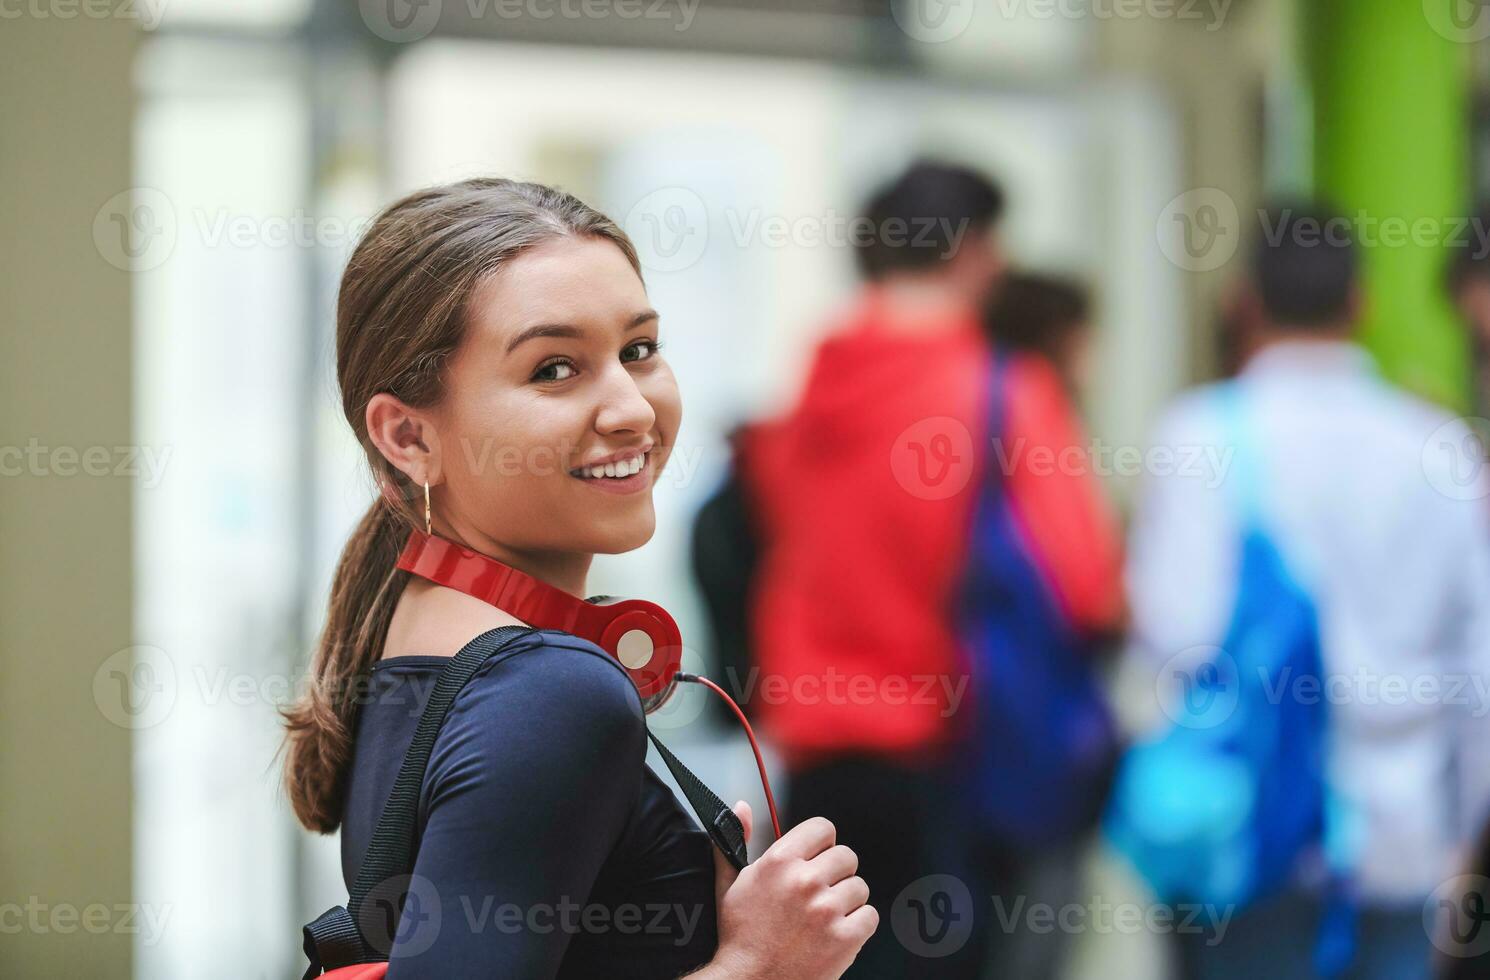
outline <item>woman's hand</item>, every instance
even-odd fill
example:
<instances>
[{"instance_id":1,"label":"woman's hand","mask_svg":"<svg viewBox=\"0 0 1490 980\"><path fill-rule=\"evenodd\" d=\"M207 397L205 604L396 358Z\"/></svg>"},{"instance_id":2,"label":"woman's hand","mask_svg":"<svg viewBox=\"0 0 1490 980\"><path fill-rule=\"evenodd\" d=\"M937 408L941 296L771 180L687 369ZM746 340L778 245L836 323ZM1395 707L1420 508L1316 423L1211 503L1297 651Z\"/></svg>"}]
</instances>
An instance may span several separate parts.
<instances>
[{"instance_id":1,"label":"woman's hand","mask_svg":"<svg viewBox=\"0 0 1490 980\"><path fill-rule=\"evenodd\" d=\"M880 923L878 912L866 902L870 894L865 880L857 876L858 858L847 846L836 844L836 831L830 820L815 816L790 829L753 863L738 872L715 848L719 947L714 959L701 975L737 978L839 978ZM753 828L750 806L741 801L733 809L742 822L747 841Z\"/></svg>"}]
</instances>

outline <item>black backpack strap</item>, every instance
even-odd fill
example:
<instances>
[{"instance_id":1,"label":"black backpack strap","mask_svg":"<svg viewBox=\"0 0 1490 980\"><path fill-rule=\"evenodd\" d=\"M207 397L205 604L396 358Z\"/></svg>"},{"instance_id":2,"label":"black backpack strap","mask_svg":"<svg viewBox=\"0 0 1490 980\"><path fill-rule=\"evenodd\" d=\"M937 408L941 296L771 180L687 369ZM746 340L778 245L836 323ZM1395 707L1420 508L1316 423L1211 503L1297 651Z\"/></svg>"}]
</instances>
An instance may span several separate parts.
<instances>
[{"instance_id":1,"label":"black backpack strap","mask_svg":"<svg viewBox=\"0 0 1490 980\"><path fill-rule=\"evenodd\" d=\"M748 862L746 841L741 820L648 729L648 735L690 803L705 830L737 871L743 869Z\"/></svg>"},{"instance_id":2,"label":"black backpack strap","mask_svg":"<svg viewBox=\"0 0 1490 980\"><path fill-rule=\"evenodd\" d=\"M358 963L386 961L389 949L377 949L369 940L363 912L370 893L377 889L380 897L401 905L404 880L412 872L418 804L425 773L437 735L456 696L482 665L511 641L538 630L524 626L502 626L486 632L469 643L441 669L419 721L392 790L383 809L345 907L332 908L304 928L304 948L310 963L305 980L319 976L322 970ZM385 938L377 928L378 938L391 942L391 934ZM380 914L380 909L370 909L369 914ZM387 897L380 893L389 888Z\"/></svg>"},{"instance_id":3,"label":"black backpack strap","mask_svg":"<svg viewBox=\"0 0 1490 980\"><path fill-rule=\"evenodd\" d=\"M370 891L386 879L412 873L415 829L419 799L426 769L436 738L455 697L482 665L495 653L520 636L538 631L528 626L505 626L488 631L463 648L440 672L421 717L356 879L350 891L349 911L356 917Z\"/></svg>"},{"instance_id":4,"label":"black backpack strap","mask_svg":"<svg viewBox=\"0 0 1490 980\"><path fill-rule=\"evenodd\" d=\"M743 827L738 817L655 736L648 727L647 733L693 809L704 829L737 870L742 870L749 861ZM615 597L606 595L588 597L587 602L598 603ZM606 660L624 671L616 659L604 654Z\"/></svg>"}]
</instances>

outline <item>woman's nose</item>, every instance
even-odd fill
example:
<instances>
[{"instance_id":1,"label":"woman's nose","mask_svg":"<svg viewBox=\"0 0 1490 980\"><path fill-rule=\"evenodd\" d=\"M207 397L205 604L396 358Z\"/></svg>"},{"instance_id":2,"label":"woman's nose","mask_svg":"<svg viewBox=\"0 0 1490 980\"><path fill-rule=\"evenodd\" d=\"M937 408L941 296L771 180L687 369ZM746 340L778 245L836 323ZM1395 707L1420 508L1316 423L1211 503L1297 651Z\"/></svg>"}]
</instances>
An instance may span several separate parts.
<instances>
[{"instance_id":1,"label":"woman's nose","mask_svg":"<svg viewBox=\"0 0 1490 980\"><path fill-rule=\"evenodd\" d=\"M623 431L649 432L655 421L656 413L635 379L623 364L618 364L605 375L600 389L596 425L597 430L602 432Z\"/></svg>"}]
</instances>

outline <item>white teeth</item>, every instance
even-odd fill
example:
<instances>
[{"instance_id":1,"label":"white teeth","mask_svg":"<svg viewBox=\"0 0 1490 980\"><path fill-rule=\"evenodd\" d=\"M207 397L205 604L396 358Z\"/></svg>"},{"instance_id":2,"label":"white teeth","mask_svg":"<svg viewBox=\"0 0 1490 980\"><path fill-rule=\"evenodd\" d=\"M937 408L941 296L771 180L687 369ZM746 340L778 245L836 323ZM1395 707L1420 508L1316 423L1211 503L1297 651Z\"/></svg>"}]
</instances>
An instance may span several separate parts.
<instances>
[{"instance_id":1,"label":"white teeth","mask_svg":"<svg viewBox=\"0 0 1490 980\"><path fill-rule=\"evenodd\" d=\"M593 478L605 477L616 478L624 478L639 472L645 464L645 456L638 456L619 463L612 462L591 467L584 471L584 475Z\"/></svg>"}]
</instances>

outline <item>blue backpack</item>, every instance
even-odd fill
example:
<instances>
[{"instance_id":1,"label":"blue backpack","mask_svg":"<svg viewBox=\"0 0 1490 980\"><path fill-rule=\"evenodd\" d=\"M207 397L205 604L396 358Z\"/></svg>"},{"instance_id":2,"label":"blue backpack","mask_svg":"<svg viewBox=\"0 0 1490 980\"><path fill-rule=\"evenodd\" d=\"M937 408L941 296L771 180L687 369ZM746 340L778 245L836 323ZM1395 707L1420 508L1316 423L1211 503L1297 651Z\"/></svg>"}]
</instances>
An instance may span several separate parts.
<instances>
[{"instance_id":1,"label":"blue backpack","mask_svg":"<svg viewBox=\"0 0 1490 980\"><path fill-rule=\"evenodd\" d=\"M969 657L972 722L960 761L972 814L980 827L1016 849L1066 842L1097 824L1117 755L1116 727L1095 666L1097 652L1091 640L1081 635L1060 607L1019 526L997 470L993 466L975 508L969 554L958 605L959 636ZM1005 360L995 355L988 390L990 440L1004 431Z\"/></svg>"},{"instance_id":2,"label":"blue backpack","mask_svg":"<svg viewBox=\"0 0 1490 980\"><path fill-rule=\"evenodd\" d=\"M1316 961L1323 975L1335 974L1350 958L1352 917L1344 895L1345 857L1331 836L1338 827L1327 782L1328 711L1324 697L1297 697L1300 681L1312 681L1311 691L1322 692L1323 666L1316 606L1270 537L1262 515L1256 455L1250 446L1239 387L1233 382L1220 394L1238 464L1233 471L1234 499L1242 519L1236 602L1220 653L1160 683L1179 682L1181 695L1165 705L1171 724L1157 736L1135 744L1121 761L1105 822L1109 839L1132 863L1160 900L1245 907L1286 888L1304 860L1314 854L1330 862L1337 883L1316 950Z\"/></svg>"}]
</instances>

